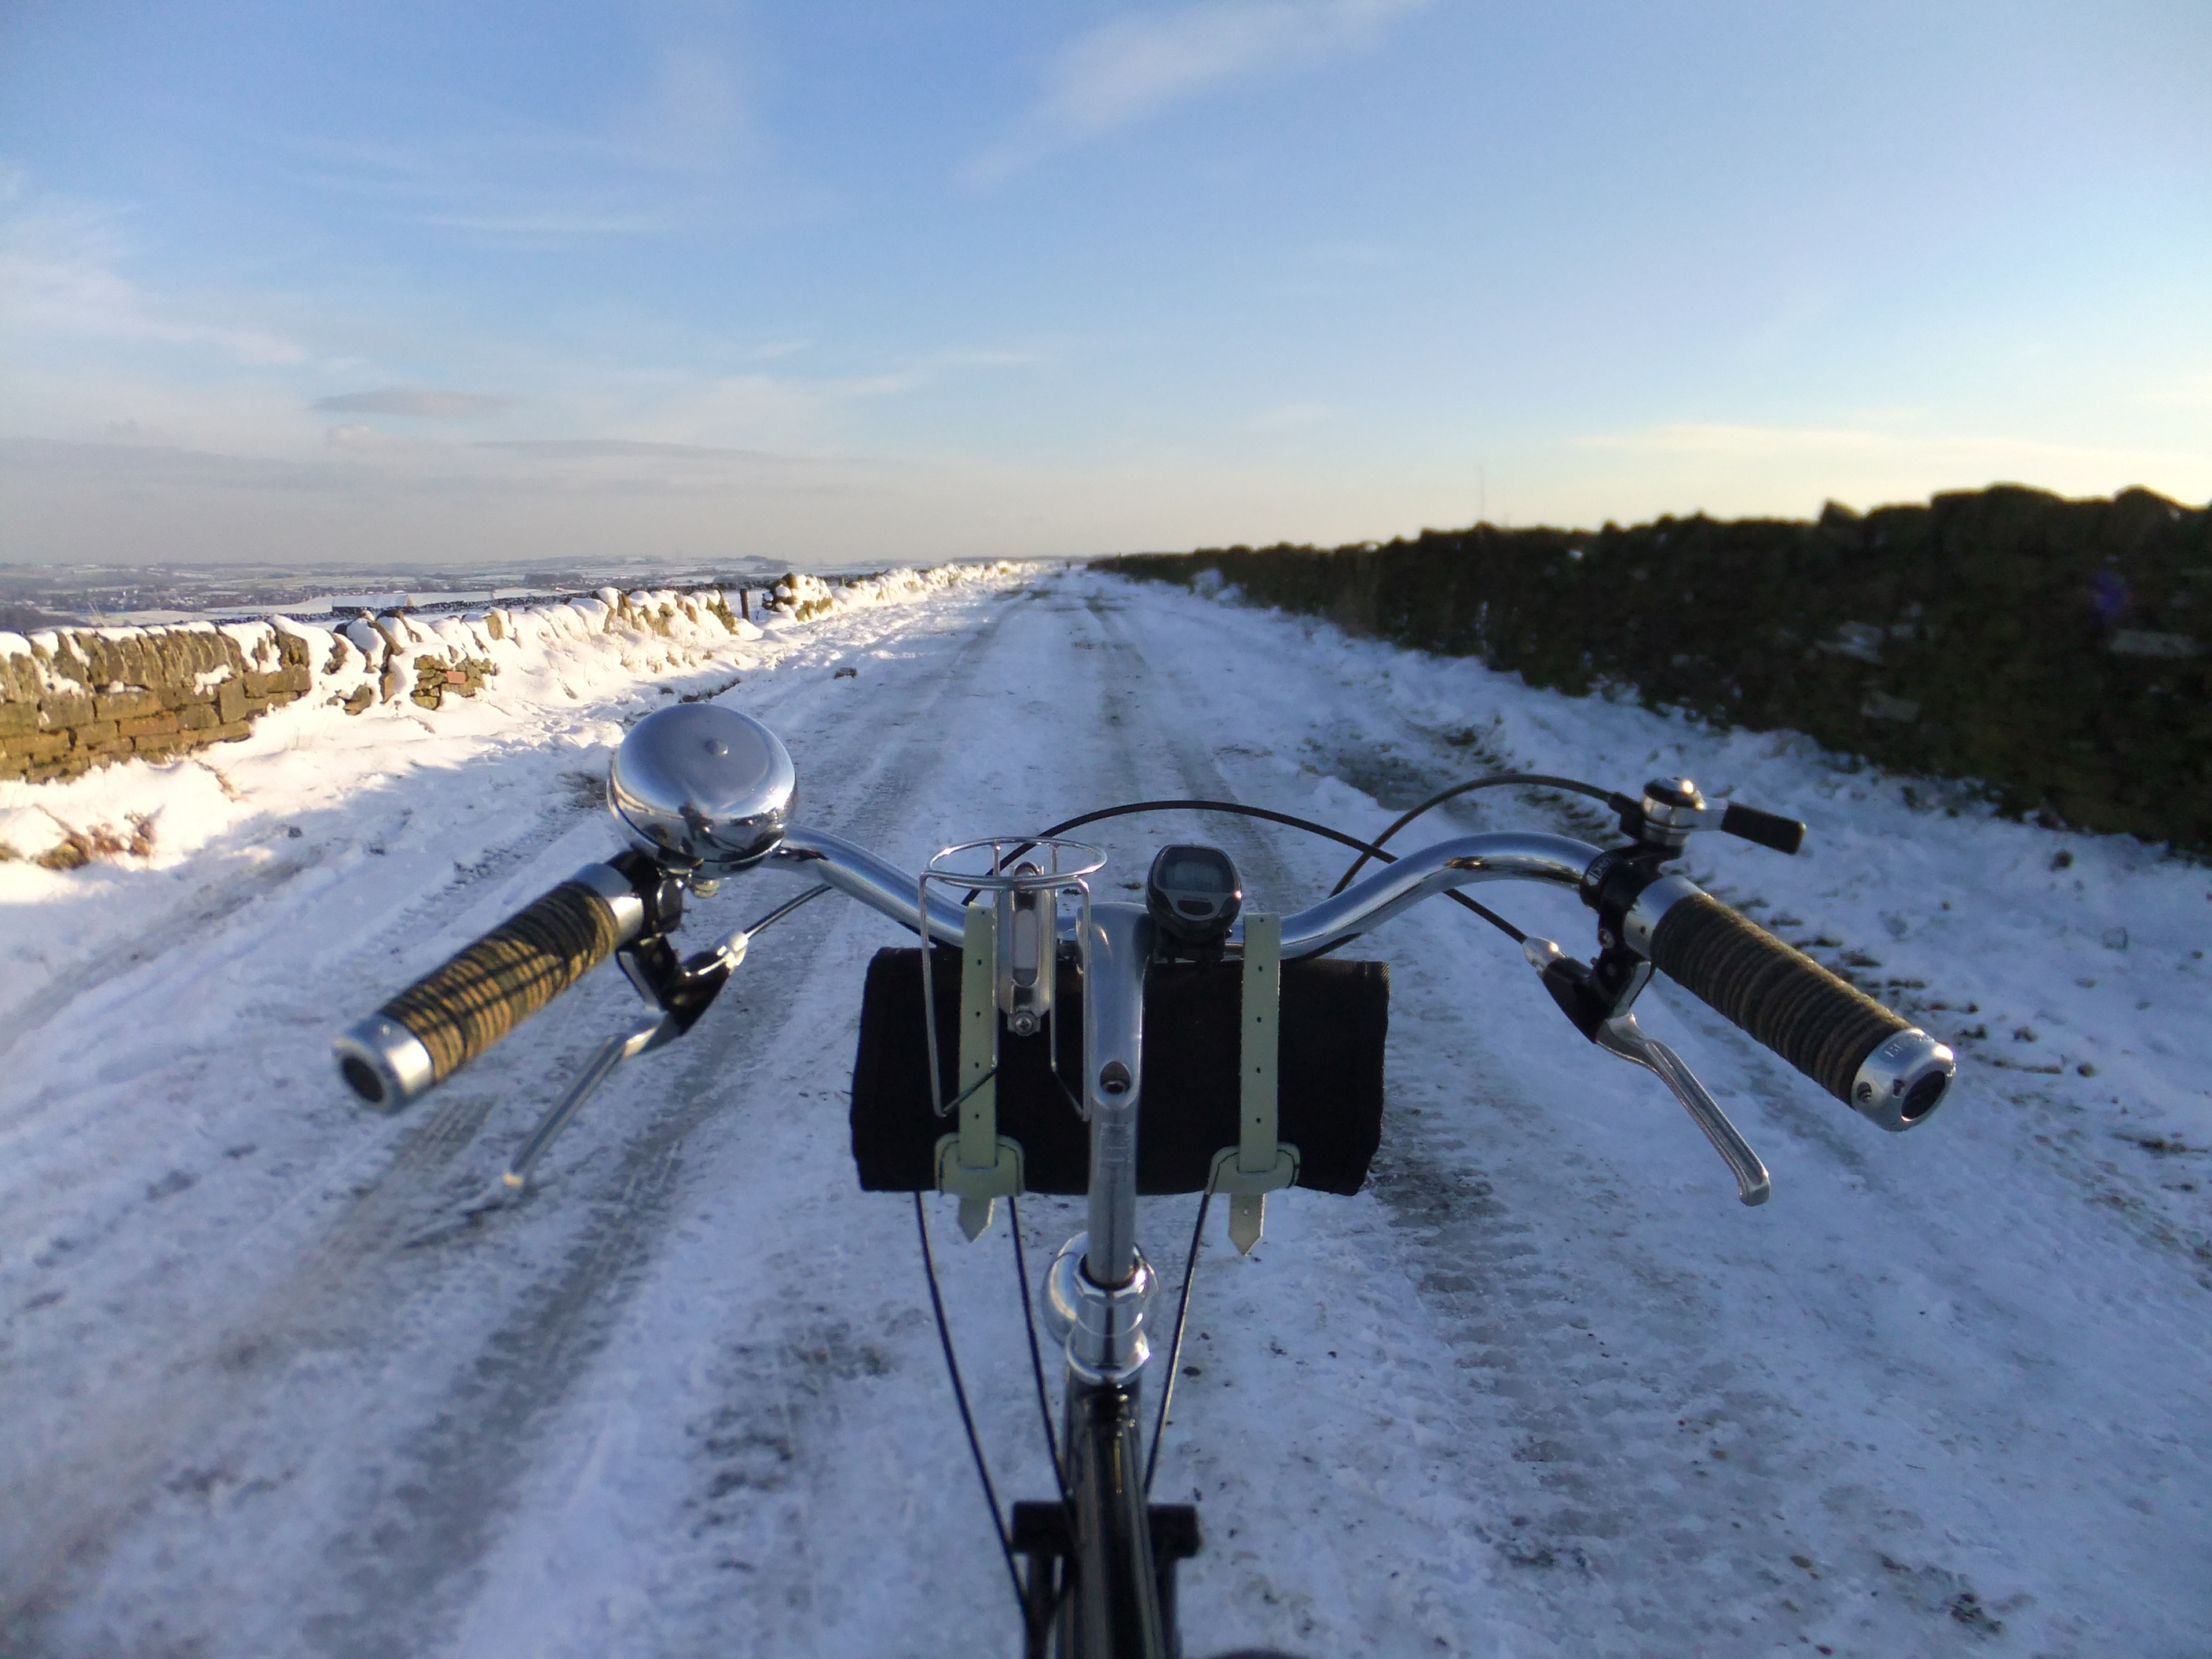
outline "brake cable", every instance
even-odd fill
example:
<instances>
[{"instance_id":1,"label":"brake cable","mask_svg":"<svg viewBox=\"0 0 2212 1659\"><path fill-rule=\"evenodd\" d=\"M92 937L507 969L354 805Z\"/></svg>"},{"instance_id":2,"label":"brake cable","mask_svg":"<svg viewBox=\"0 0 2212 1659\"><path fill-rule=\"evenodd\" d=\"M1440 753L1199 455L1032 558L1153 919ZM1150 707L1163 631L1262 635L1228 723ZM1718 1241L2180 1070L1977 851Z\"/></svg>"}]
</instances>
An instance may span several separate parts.
<instances>
[{"instance_id":1,"label":"brake cable","mask_svg":"<svg viewBox=\"0 0 2212 1659\"><path fill-rule=\"evenodd\" d=\"M1178 1304L1176 1322L1152 1442L1146 1458L1143 1489L1149 1498L1179 1370L1192 1289L1213 1188L1211 1180L1202 1194L1193 1229Z\"/></svg>"},{"instance_id":2,"label":"brake cable","mask_svg":"<svg viewBox=\"0 0 2212 1659\"><path fill-rule=\"evenodd\" d=\"M1024 1603L1024 1587L1006 1522L998 1501L954 1351L934 1261L922 1193L914 1194L915 1210L936 1325L956 1401L991 1513L993 1525L1008 1571L1018 1605Z\"/></svg>"},{"instance_id":3,"label":"brake cable","mask_svg":"<svg viewBox=\"0 0 2212 1659\"><path fill-rule=\"evenodd\" d=\"M1331 828L1294 815L1241 803L1201 799L1164 799L1127 804L1079 815L1043 831L1009 857L1018 857L1042 840L1095 822L1152 811L1181 810L1221 812L1258 818L1306 831L1352 848L1362 854L1361 863L1370 858L1389 864L1397 859L1377 843L1370 843ZM1525 942L1526 933L1504 917L1455 890L1446 890L1443 895L1493 925L1518 943Z\"/></svg>"},{"instance_id":4,"label":"brake cable","mask_svg":"<svg viewBox=\"0 0 2212 1659\"><path fill-rule=\"evenodd\" d=\"M1486 787L1512 786L1543 787L1563 789L1612 804L1613 793L1579 781L1543 775L1505 774L1486 776L1455 785L1436 794L1404 813L1379 836L1372 847L1365 848L1331 890L1331 896L1342 892L1371 856L1383 856L1379 848L1410 823L1431 810L1458 796Z\"/></svg>"},{"instance_id":5,"label":"brake cable","mask_svg":"<svg viewBox=\"0 0 2212 1659\"><path fill-rule=\"evenodd\" d=\"M1048 1388L1036 1330L1033 1299L1029 1287L1017 1196L1008 1195L1009 1220L1018 1282L1020 1286L1030 1352L1042 1424L1063 1504L1072 1510Z\"/></svg>"}]
</instances>

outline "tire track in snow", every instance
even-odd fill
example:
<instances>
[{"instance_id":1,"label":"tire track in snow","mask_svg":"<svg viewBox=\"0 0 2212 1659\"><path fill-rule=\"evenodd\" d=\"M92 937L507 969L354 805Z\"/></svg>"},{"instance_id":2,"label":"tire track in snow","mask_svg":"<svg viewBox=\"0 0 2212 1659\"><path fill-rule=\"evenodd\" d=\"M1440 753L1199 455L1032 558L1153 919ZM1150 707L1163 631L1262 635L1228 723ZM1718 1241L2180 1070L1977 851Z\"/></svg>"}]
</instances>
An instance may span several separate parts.
<instances>
[{"instance_id":1,"label":"tire track in snow","mask_svg":"<svg viewBox=\"0 0 2212 1659\"><path fill-rule=\"evenodd\" d=\"M612 1194L592 1194L590 1221L568 1249L558 1273L538 1284L495 1329L424 1429L396 1452L395 1465L420 1473L401 1477L331 1542L327 1553L354 1604L343 1614L322 1617L308 1627L332 1658L426 1650L462 1612L474 1564L504 1522L536 1429L605 1344L625 1299L666 1230L689 1139L709 1118L728 1109L720 1080L751 1071L789 1038L788 1022L808 982L780 975L747 981L744 1021L706 1019L675 1053L685 1060L679 1078L631 1072L628 1095L666 1102L622 1148ZM825 801L806 815L811 821L872 845L885 839L894 814L947 758L928 738L935 713L972 690L1008 614L1003 604L957 653L931 693L899 722L915 734L886 747L875 728L848 726L807 745L813 769L857 780L855 809ZM784 951L812 957L837 920L836 905L818 902L797 914L777 944ZM558 1187L561 1202L577 1204L574 1174ZM600 1116L621 1108L603 1099Z\"/></svg>"},{"instance_id":2,"label":"tire track in snow","mask_svg":"<svg viewBox=\"0 0 2212 1659\"><path fill-rule=\"evenodd\" d=\"M2172 1369L2172 1340L2201 1352L2201 1332L2180 1307L2161 1307L2171 1263L2144 1260L2140 1286L2091 1310L2071 1306L2099 1282L2068 1268L2069 1250L2119 1246L2119 1225L2057 1210L2016 1124L1973 1115L1907 1144L1871 1133L1694 1003L1678 1011L1703 1040L1690 1053L1757 1139L1781 1132L1798 1141L1781 1204L1741 1212L1679 1109L1656 1085L1568 1037L1517 962L1470 941L1460 916L1425 912L1393 924L1381 943L1399 961L1395 1029L1423 1019L1417 1046L1394 1041L1390 1113L1376 1182L1428 1319L1481 1390L1436 1386L1415 1352L1375 1378L1382 1397L1413 1399L1468 1505L1459 1517L1534 1610L1521 1616L1528 1650L1765 1652L1779 1643L1886 1653L2030 1644L2053 1652L2094 1652L2093 1621L2163 1653L2202 1592L2185 1588L2197 1550L2144 1549L2148 1494L2174 1488L2187 1432L2143 1378ZM1278 618L1143 605L1149 652L1191 668L1182 701L1225 727L1238 721L1238 650L1281 638ZM1331 738L1407 731L1388 690L1327 694ZM2098 1330L2110 1364L2069 1364L2067 1329ZM2041 1517L2057 1502L2089 1529L2059 1539ZM1662 1030L1686 999L1662 993L1651 1019ZM1470 1110L1462 1071L1490 1079Z\"/></svg>"},{"instance_id":3,"label":"tire track in snow","mask_svg":"<svg viewBox=\"0 0 2212 1659\"><path fill-rule=\"evenodd\" d=\"M593 1637L589 1651L685 1652L711 1640L724 1652L878 1651L889 1638L909 1653L972 1651L975 1613L1009 1636L1017 1624L951 1411L925 1306L906 1204L894 1195L858 1194L842 1146L811 1158L842 1125L771 1115L746 1163L825 1164L833 1191L802 1201L803 1214L766 1225L750 1217L721 1235L724 1248L752 1265L694 1365L709 1376L708 1400L685 1426L688 1491L680 1505L649 1523L672 1544L655 1553L652 1628ZM1132 769L1125 741L1098 748L1066 742L1067 733L1096 730L1107 677L1085 654L1096 641L1077 637L1048 684L1011 673L1007 683L961 688L979 708L919 720L945 736L947 752L927 779L908 773L860 789L863 817L878 826L892 813L921 818L930 842L1029 827L1112 798ZM1048 1484L1027 1385L987 1387L990 1356L1012 1353L1019 1306L1003 1283L1004 1239L996 1230L969 1256L939 1218L938 1245L971 1389L1007 1498ZM852 1533L866 1524L830 1494L850 1494L872 1522L894 1498L881 1486L884 1464L866 1441L884 1377L896 1378L900 1466L951 1510L929 1545L899 1540L909 1554L949 1553L895 1615L900 1635L831 1634L850 1601ZM774 1042L775 1065L747 1088L758 1103L809 1092L817 1115L849 1062L864 945L854 934L881 934L883 923L855 907L819 906L841 936L790 994L798 1024L821 1018L811 1043ZM1073 1225L1066 1200L1028 1200L1022 1215L1036 1267ZM1030 639L1081 626L1084 608L1048 599L1019 607ZM475 1613L456 1650L507 1621L495 1603ZM981 774L1000 818L972 820ZM927 1531L909 1491L901 1509ZM981 1297L959 1286L980 1267ZM981 1342L978 1326L997 1327L1000 1344ZM957 800L945 786L975 781ZM852 833L879 846L875 828Z\"/></svg>"},{"instance_id":4,"label":"tire track in snow","mask_svg":"<svg viewBox=\"0 0 2212 1659\"><path fill-rule=\"evenodd\" d=\"M369 1346L379 1330L404 1332L449 1289L420 1251L405 1251L404 1239L470 1200L482 1170L438 1188L425 1184L465 1150L495 1097L478 1093L437 1102L434 1112L399 1131L386 1165L364 1181L295 1272L260 1297L261 1310L172 1364L152 1421L125 1425L137 1451L110 1444L94 1490L70 1492L80 1512L76 1522L46 1526L52 1544L40 1559L14 1555L10 1574L32 1571L17 1586L0 1641L6 1652L64 1650L72 1635L92 1635L95 1649L113 1639L112 1613L144 1619L153 1629L173 1628L180 1612L167 1593L125 1595L136 1607L106 1608L64 1633L53 1620L71 1600L57 1571L82 1578L96 1572L100 1557L134 1512L158 1530L181 1519L176 1485L204 1487L207 1469L287 1468L227 1479L228 1486L284 1486L299 1463L246 1443L222 1447L226 1421L331 1413L314 1398L285 1398L331 1389L321 1363L331 1353L354 1352L373 1367ZM586 1316L618 1287L623 1271L644 1252L652 1204L674 1175L682 1137L709 1108L695 1096L690 1111L656 1119L626 1152L611 1197L595 1193L590 1224L550 1238L495 1240L509 1276L530 1274L532 1254L547 1243L565 1253L557 1280L524 1300L521 1329L540 1328L545 1340L536 1350L508 1328L489 1332L485 1353L514 1381L535 1362L545 1369L537 1381L495 1398L503 1427L527 1419L589 1354ZM941 682L925 706L940 702L975 676L983 648L1004 617L1006 600L983 600L991 611L980 629L962 624L951 663L917 664L920 675ZM914 746L885 753L868 729L832 726L827 755L842 755L854 777L893 773L902 754L909 769L928 763ZM474 1522L494 1511L505 1483L495 1473L447 1517L441 1541L481 1541ZM317 1645L359 1640L380 1651L394 1650L374 1615L396 1612L386 1601L364 1624L342 1618L325 1626ZM434 1583L466 1564L467 1556L418 1549L410 1564ZM566 810L534 818L524 840L554 842L576 827ZM180 1402L177 1380L196 1373L219 1379L218 1395ZM780 705L806 701L810 688L767 678ZM421 1507L424 1489L403 1481L396 1508ZM822 926L818 906L786 926L799 934ZM553 1083L542 1065L520 1086L542 1095ZM434 894L415 901L393 926L438 904ZM338 1567L338 1583L361 1581L359 1559ZM263 1396L246 1407L237 1397L241 1386ZM283 1633L272 1631L270 1651L287 1650ZM612 1091L595 1104L603 1115L613 1104ZM748 1024L741 1036L760 1041L759 1027ZM374 1121L356 1120L356 1133L370 1131ZM310 1376L294 1376L304 1354ZM623 1001L602 992L590 1002ZM407 1575L384 1575L405 1588Z\"/></svg>"},{"instance_id":5,"label":"tire track in snow","mask_svg":"<svg viewBox=\"0 0 2212 1659\"><path fill-rule=\"evenodd\" d=\"M1613 1249L1613 1214L1641 1206L1614 1175L1540 1117L1513 1062L1461 1014L1470 976L1498 992L1477 1004L1517 1024L1553 1017L1507 957L1490 964L1500 945L1457 916L1424 915L1395 921L1373 948L1393 959L1397 1029L1419 1024L1420 1047L1458 1054L1483 1084L1474 1102L1424 1099L1415 1092L1434 1067L1417 1063L1392 1080L1371 1191L1391 1220L1393 1251L1454 1364L1442 1373L1424 1362L1394 1370L1386 1389L1409 1417L1434 1429L1431 1467L1462 1504L1462 1542L1479 1542L1520 1584L1502 1587L1506 1601L1534 1601L1538 1627L1576 1630L1580 1651L1632 1653L1680 1644L1714 1652L1763 1650L1778 1628L1819 1628L1843 1611L1826 1578L1790 1565L1805 1542L1789 1518L1816 1480L1832 1498L1904 1537L1916 1528L1804 1438L1800 1413L1756 1365L1706 1340L1721 1328L1711 1289L1696 1272ZM1190 653L1117 627L1126 684L1157 686L1176 708L1222 714L1220 687L1194 681ZM1266 892L1305 896L1318 890L1250 820L1208 824ZM1194 795L1239 799L1211 750L1177 723L1159 733L1182 787ZM1634 1329L1638 1349L1665 1355L1653 1372L1612 1357L1607 1335ZM1254 1565L1246 1594L1288 1603L1290 1578ZM1565 1072L1594 1063L1586 1044L1563 1039L1541 1060ZM1978 1606L1969 1582L1948 1572L1953 1601L1936 1611ZM1440 1573L1468 1565L1446 1553L1429 1565Z\"/></svg>"}]
</instances>

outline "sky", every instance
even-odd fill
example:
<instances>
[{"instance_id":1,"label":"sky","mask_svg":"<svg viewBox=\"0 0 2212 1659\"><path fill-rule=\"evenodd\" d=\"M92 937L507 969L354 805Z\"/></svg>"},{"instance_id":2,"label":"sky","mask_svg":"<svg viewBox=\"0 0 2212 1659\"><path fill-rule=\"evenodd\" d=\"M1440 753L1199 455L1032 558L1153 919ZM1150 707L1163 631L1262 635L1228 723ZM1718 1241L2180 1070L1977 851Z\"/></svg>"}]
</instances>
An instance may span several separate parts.
<instances>
[{"instance_id":1,"label":"sky","mask_svg":"<svg viewBox=\"0 0 2212 1659\"><path fill-rule=\"evenodd\" d=\"M1593 525L1692 513L1802 516L2010 480L2083 496L2141 484L2195 504L2212 491L2212 9L2201 0L1812 4L1774 0L1200 0L1196 4L608 4L0 0L0 562L514 562L756 556L821 564L1376 538L1471 523Z\"/></svg>"}]
</instances>

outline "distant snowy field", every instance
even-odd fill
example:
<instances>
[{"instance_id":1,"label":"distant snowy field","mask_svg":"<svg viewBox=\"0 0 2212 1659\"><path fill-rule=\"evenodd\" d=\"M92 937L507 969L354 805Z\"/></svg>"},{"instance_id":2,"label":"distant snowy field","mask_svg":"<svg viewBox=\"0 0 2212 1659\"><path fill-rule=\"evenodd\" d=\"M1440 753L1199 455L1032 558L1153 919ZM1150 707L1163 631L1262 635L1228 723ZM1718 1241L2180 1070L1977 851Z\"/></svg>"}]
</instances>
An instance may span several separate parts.
<instances>
[{"instance_id":1,"label":"distant snowy field","mask_svg":"<svg viewBox=\"0 0 2212 1659\"><path fill-rule=\"evenodd\" d=\"M842 1118L862 966L892 930L858 908L823 900L763 937L723 1004L683 1043L620 1074L554 1150L528 1202L474 1224L463 1214L569 1072L634 1006L611 970L400 1119L359 1114L331 1073L330 1034L613 842L599 785L625 725L678 696L714 695L777 728L799 762L803 817L914 866L937 847L1145 795L1229 795L1370 833L1445 782L1508 766L1630 787L1662 771L1810 823L1798 859L1705 836L1691 873L1960 1048L1960 1086L1924 1130L1886 1137L1662 981L1644 1005L1768 1160L1776 1197L1754 1212L1663 1089L1575 1037L1507 942L1443 904L1397 920L1370 941L1395 975L1387 1138L1368 1193L1279 1198L1255 1257L1236 1260L1213 1224L1157 1498L1200 1504L1206 1550L1182 1577L1189 1652L1267 1644L1303 1654L2203 1654L2212 1622L2212 872L2133 843L1996 821L1955 790L1847 770L1790 738L1729 733L1345 636L1323 625L1086 573L1003 572L994 582L906 591L699 655L574 646L514 662L483 696L438 710L283 708L241 744L53 786L0 785L0 823L149 824L152 852L63 872L0 863L0 1651L10 1654L944 1655L1018 1651L1017 1628L937 1354L904 1201L854 1190ZM1048 1490L1003 1233L961 1247L947 1211L937 1237L1002 1497ZM1342 868L1336 848L1245 821L1101 825L1115 893L1160 841L1201 835L1230 848L1261 904L1294 908ZM1441 811L1404 841L1506 823L1604 832L1563 803L1489 795ZM1569 896L1493 887L1485 899L1586 955L1591 922ZM1172 1283L1193 1204L1147 1201L1147 1249ZM1081 1223L1074 1203L1022 1206L1033 1265ZM730 927L790 890L764 875L697 908Z\"/></svg>"}]
</instances>

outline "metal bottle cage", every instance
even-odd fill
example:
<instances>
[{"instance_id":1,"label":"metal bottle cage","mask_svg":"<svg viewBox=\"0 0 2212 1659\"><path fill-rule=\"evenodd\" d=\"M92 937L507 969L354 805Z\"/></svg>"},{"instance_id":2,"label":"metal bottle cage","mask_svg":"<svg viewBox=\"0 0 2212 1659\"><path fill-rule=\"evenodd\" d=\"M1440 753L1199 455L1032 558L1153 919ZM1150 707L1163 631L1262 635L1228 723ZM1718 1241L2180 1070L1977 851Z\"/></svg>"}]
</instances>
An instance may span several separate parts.
<instances>
[{"instance_id":1,"label":"metal bottle cage","mask_svg":"<svg viewBox=\"0 0 2212 1659\"><path fill-rule=\"evenodd\" d=\"M942 848L930 859L916 882L917 915L927 918L929 886L933 881L968 890L970 902L977 892L994 893L1002 922L994 947L994 979L999 977L1007 942L1004 922L1017 896L1050 896L1053 920L1042 943L1039 972L1048 980L1057 973L1059 895L1073 890L1079 900L1077 950L1087 985L1091 927L1091 899L1087 878L1105 867L1107 855L1096 846L1071 840L1010 836L984 838ZM931 943L925 931L921 951L924 1024L932 1105L935 1115L943 1118L997 1071L995 1066L951 1102L943 1098ZM1047 1006L1048 1051L1054 1076L1087 1121L1083 1093L1059 1080L1058 998L1052 994ZM981 852L988 852L989 870L981 872L955 868L956 860ZM1042 854L1051 867L1039 870L1035 860ZM1006 868L1009 858L1018 860L1013 869Z\"/></svg>"}]
</instances>

